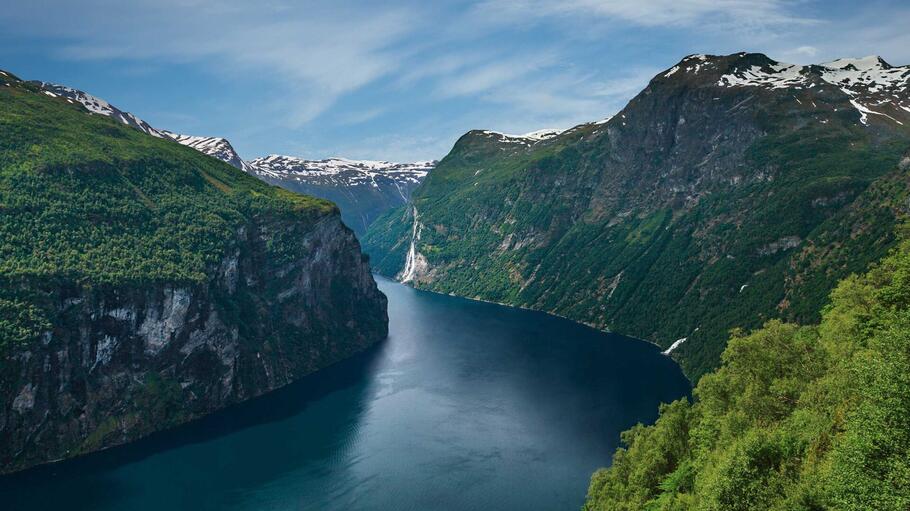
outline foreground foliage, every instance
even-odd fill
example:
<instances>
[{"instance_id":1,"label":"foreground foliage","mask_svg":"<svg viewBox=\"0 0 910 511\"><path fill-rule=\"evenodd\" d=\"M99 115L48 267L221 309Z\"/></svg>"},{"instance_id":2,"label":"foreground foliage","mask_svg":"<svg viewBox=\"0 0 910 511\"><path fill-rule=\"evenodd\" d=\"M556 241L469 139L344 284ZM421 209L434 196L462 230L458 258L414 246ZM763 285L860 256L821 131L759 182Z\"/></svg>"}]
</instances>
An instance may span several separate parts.
<instances>
[{"instance_id":1,"label":"foreground foliage","mask_svg":"<svg viewBox=\"0 0 910 511\"><path fill-rule=\"evenodd\" d=\"M752 333L734 332L722 357L722 367L702 378L694 392L695 404L682 400L663 406L654 426L639 425L623 434L624 447L615 453L612 467L596 472L591 482L585 510L753 510L757 509L794 510L840 509L849 510L910 510L910 243L904 241L893 253L865 275L848 277L831 293L831 300L817 326L802 326L773 320Z\"/></svg>"}]
</instances>

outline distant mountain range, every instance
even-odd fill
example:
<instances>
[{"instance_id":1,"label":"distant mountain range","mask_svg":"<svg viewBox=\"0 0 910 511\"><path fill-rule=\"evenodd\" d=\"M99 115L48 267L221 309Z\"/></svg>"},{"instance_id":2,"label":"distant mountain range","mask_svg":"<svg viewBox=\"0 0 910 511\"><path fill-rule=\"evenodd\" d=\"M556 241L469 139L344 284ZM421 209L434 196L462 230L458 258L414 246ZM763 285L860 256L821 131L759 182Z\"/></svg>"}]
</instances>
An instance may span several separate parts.
<instances>
[{"instance_id":1,"label":"distant mountain range","mask_svg":"<svg viewBox=\"0 0 910 511\"><path fill-rule=\"evenodd\" d=\"M153 127L142 119L84 91L53 83L35 81L31 83L40 87L48 94L57 95L81 104L92 113L108 116L152 136L171 140L195 149L273 184L294 191L332 200L340 207L343 221L359 235L363 234L370 223L381 213L407 202L413 189L420 184L436 162L397 163L382 161L354 160L335 158L320 160L307 160L290 156L273 155L248 161L241 158L226 138L185 135Z\"/></svg>"},{"instance_id":2,"label":"distant mountain range","mask_svg":"<svg viewBox=\"0 0 910 511\"><path fill-rule=\"evenodd\" d=\"M287 156L272 155L249 161L250 172L268 182L296 192L329 199L339 205L345 223L359 235L364 234L368 226L380 215L390 209L407 203L413 191L434 167L437 162L396 163L381 161L353 160L342 158L333 158L321 160L308 160Z\"/></svg>"},{"instance_id":3,"label":"distant mountain range","mask_svg":"<svg viewBox=\"0 0 910 511\"><path fill-rule=\"evenodd\" d=\"M783 64L761 54L740 53L725 56L691 55L659 74L614 117L565 130L516 136L481 130L466 133L413 194L411 203L388 212L371 225L363 241L375 269L420 288L548 311L602 328L654 341L678 359L693 380L717 364L731 327L755 328L771 317L814 322L833 284L849 273L862 271L895 244L895 227L908 219L910 127L910 67L893 67L876 56L807 66Z\"/></svg>"}]
</instances>

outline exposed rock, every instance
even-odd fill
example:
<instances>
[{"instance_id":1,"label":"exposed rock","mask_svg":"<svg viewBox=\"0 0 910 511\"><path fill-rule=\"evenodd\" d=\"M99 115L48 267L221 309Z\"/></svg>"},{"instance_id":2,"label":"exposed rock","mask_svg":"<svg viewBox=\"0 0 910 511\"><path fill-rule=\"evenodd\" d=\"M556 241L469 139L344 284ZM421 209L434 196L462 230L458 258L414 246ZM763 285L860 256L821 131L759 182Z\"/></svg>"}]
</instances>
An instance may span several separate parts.
<instances>
[{"instance_id":1,"label":"exposed rock","mask_svg":"<svg viewBox=\"0 0 910 511\"><path fill-rule=\"evenodd\" d=\"M761 255L770 255L782 250L786 250L797 247L801 242L801 238L798 236L792 235L783 237L760 248L757 252Z\"/></svg>"}]
</instances>

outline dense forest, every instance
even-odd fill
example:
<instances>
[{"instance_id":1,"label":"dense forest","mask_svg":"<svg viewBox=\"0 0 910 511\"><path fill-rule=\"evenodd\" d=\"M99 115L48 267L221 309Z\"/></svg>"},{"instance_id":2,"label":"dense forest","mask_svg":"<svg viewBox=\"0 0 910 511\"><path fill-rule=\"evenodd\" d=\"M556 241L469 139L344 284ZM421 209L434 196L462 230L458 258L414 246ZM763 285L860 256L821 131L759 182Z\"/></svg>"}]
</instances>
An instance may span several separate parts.
<instances>
[{"instance_id":1,"label":"dense forest","mask_svg":"<svg viewBox=\"0 0 910 511\"><path fill-rule=\"evenodd\" d=\"M834 289L817 325L802 325L774 320L751 332L734 331L723 354L721 367L701 379L694 391L694 404L684 399L662 406L659 419L651 426L638 425L622 434L625 446L615 453L612 466L593 475L585 510L812 510L823 509L899 511L910 509L910 271L910 242L904 240L893 252L863 275L847 277Z\"/></svg>"}]
</instances>

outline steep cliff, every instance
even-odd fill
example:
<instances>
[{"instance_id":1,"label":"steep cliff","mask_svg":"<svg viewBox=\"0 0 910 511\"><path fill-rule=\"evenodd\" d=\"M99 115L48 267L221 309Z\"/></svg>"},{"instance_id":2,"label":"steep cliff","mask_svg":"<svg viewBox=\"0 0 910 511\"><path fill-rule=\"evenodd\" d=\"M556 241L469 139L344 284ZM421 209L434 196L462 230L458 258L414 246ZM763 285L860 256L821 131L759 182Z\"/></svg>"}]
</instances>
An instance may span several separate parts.
<instances>
[{"instance_id":1,"label":"steep cliff","mask_svg":"<svg viewBox=\"0 0 910 511\"><path fill-rule=\"evenodd\" d=\"M366 348L387 335L386 300L377 288L356 239L332 203L292 194L268 185L228 165L172 142L148 136L0 71L0 285L0 472L7 472L120 444L272 390Z\"/></svg>"},{"instance_id":2,"label":"steep cliff","mask_svg":"<svg viewBox=\"0 0 910 511\"><path fill-rule=\"evenodd\" d=\"M878 59L843 60L816 66L790 66L757 53L721 56L692 55L655 77L617 116L561 132L519 137L488 131L467 132L412 195L412 204L390 212L373 223L363 241L377 269L387 275L407 276L416 287L549 311L598 327L654 341L677 357L693 379L718 364L730 327L755 327L772 317L814 321L831 287L842 277L881 257L894 242L893 227L906 219L907 175L898 165L910 146L910 67L896 68Z\"/></svg>"}]
</instances>

